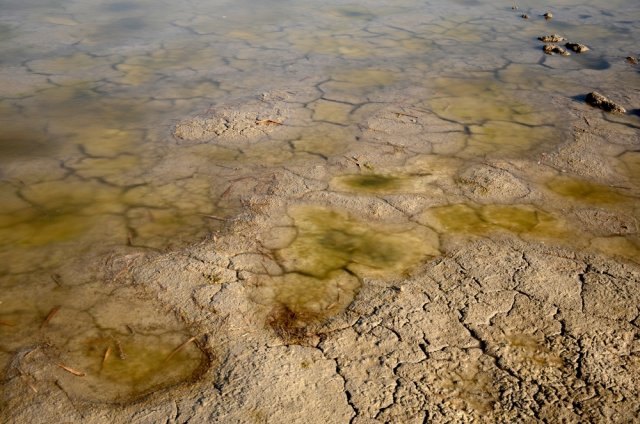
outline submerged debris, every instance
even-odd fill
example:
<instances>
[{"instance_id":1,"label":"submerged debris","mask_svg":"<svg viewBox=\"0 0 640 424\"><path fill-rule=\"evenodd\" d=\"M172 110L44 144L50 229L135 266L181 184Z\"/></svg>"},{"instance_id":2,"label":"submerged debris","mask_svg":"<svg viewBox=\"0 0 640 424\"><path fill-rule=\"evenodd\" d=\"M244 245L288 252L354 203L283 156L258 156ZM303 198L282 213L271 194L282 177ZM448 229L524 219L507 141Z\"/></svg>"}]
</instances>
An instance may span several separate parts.
<instances>
[{"instance_id":1,"label":"submerged debris","mask_svg":"<svg viewBox=\"0 0 640 424\"><path fill-rule=\"evenodd\" d=\"M62 369L76 376L81 377L85 376L86 375L85 373L72 368L64 365L60 363L56 364Z\"/></svg>"},{"instance_id":2,"label":"submerged debris","mask_svg":"<svg viewBox=\"0 0 640 424\"><path fill-rule=\"evenodd\" d=\"M582 53L590 50L587 46L579 43L573 43L569 42L565 44L565 47L577 53Z\"/></svg>"},{"instance_id":3,"label":"submerged debris","mask_svg":"<svg viewBox=\"0 0 640 424\"><path fill-rule=\"evenodd\" d=\"M195 341L197 337L193 336L177 347L165 358L164 362L168 362L170 360L180 351L186 346L190 343Z\"/></svg>"},{"instance_id":4,"label":"submerged debris","mask_svg":"<svg viewBox=\"0 0 640 424\"><path fill-rule=\"evenodd\" d=\"M597 92L592 92L586 95L586 102L590 105L601 109L608 112L615 113L626 113L626 110L621 106L612 101L601 94Z\"/></svg>"},{"instance_id":5,"label":"submerged debris","mask_svg":"<svg viewBox=\"0 0 640 424\"><path fill-rule=\"evenodd\" d=\"M61 306L56 306L52 308L46 317L43 321L40 326L41 329L49 323L52 319L58 312L60 310Z\"/></svg>"},{"instance_id":6,"label":"submerged debris","mask_svg":"<svg viewBox=\"0 0 640 424\"><path fill-rule=\"evenodd\" d=\"M538 36L538 40L539 40L546 43L554 43L566 40L565 38L557 34L553 34L551 35L547 35L539 37Z\"/></svg>"},{"instance_id":7,"label":"submerged debris","mask_svg":"<svg viewBox=\"0 0 640 424\"><path fill-rule=\"evenodd\" d=\"M523 19L529 19L529 16L526 14L522 14L521 17Z\"/></svg>"},{"instance_id":8,"label":"submerged debris","mask_svg":"<svg viewBox=\"0 0 640 424\"><path fill-rule=\"evenodd\" d=\"M545 53L549 55L558 54L565 56L569 56L571 54L561 47L558 46L554 44L548 44L543 47L544 54Z\"/></svg>"}]
</instances>

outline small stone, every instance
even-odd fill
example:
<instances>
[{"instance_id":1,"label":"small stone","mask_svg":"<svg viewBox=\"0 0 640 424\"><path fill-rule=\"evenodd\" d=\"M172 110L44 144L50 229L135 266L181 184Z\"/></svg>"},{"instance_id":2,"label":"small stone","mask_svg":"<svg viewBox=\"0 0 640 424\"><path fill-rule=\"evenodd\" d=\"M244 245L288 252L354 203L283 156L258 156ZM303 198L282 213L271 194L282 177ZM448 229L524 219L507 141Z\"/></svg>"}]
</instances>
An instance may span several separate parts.
<instances>
[{"instance_id":1,"label":"small stone","mask_svg":"<svg viewBox=\"0 0 640 424\"><path fill-rule=\"evenodd\" d=\"M529 19L529 16L526 14L522 14L521 17L523 19Z\"/></svg>"},{"instance_id":2,"label":"small stone","mask_svg":"<svg viewBox=\"0 0 640 424\"><path fill-rule=\"evenodd\" d=\"M547 12L543 15L546 20L549 20L553 18L553 14L551 12Z\"/></svg>"},{"instance_id":3,"label":"small stone","mask_svg":"<svg viewBox=\"0 0 640 424\"><path fill-rule=\"evenodd\" d=\"M549 55L558 54L565 56L569 56L571 54L564 49L554 44L548 44L543 47L544 54L545 53Z\"/></svg>"},{"instance_id":4,"label":"small stone","mask_svg":"<svg viewBox=\"0 0 640 424\"><path fill-rule=\"evenodd\" d=\"M586 95L586 102L590 105L601 109L608 112L615 113L626 113L626 110L621 106L615 103L601 94L597 92L592 92Z\"/></svg>"},{"instance_id":5,"label":"small stone","mask_svg":"<svg viewBox=\"0 0 640 424\"><path fill-rule=\"evenodd\" d=\"M631 64L635 65L639 63L639 59L635 57L629 56L627 58L626 56L626 61Z\"/></svg>"},{"instance_id":6,"label":"small stone","mask_svg":"<svg viewBox=\"0 0 640 424\"><path fill-rule=\"evenodd\" d=\"M514 5L513 7L512 5L512 10L517 10L520 8L516 5Z\"/></svg>"},{"instance_id":7,"label":"small stone","mask_svg":"<svg viewBox=\"0 0 640 424\"><path fill-rule=\"evenodd\" d=\"M587 46L579 43L573 43L569 42L565 44L565 47L577 53L582 53L590 50Z\"/></svg>"},{"instance_id":8,"label":"small stone","mask_svg":"<svg viewBox=\"0 0 640 424\"><path fill-rule=\"evenodd\" d=\"M554 43L566 40L565 38L557 34L551 34L553 35L549 35L538 37L538 41L539 40L546 43Z\"/></svg>"}]
</instances>

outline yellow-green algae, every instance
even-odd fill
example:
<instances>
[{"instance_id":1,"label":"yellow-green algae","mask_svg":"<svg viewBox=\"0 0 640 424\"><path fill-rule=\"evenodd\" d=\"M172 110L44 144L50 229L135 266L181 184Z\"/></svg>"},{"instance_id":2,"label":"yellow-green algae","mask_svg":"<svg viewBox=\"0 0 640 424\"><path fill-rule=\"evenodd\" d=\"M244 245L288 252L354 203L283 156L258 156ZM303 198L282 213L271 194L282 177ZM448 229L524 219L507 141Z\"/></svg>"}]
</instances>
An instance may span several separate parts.
<instances>
[{"instance_id":1,"label":"yellow-green algae","mask_svg":"<svg viewBox=\"0 0 640 424\"><path fill-rule=\"evenodd\" d=\"M437 233L414 224L409 226L396 226L380 223L368 223L343 212L320 207L300 206L289 211L294 220L298 233L294 241L287 247L276 252L276 256L287 271L300 273L322 279L327 277L332 271L346 269L360 276L384 277L402 274L426 258L440 254Z\"/></svg>"},{"instance_id":2,"label":"yellow-green algae","mask_svg":"<svg viewBox=\"0 0 640 424\"><path fill-rule=\"evenodd\" d=\"M614 189L605 185L600 184L567 176L558 176L549 181L546 185L551 191L574 200L584 202L596 204L612 204L624 202L629 199L618 192Z\"/></svg>"},{"instance_id":3,"label":"yellow-green algae","mask_svg":"<svg viewBox=\"0 0 640 424\"><path fill-rule=\"evenodd\" d=\"M530 205L488 205L466 204L455 204L431 208L424 213L422 218L425 223L432 225L435 229L444 233L463 233L481 235L497 231L507 231L519 234L526 234L543 237L562 237L567 235L567 230L563 227L562 223L550 214Z\"/></svg>"}]
</instances>

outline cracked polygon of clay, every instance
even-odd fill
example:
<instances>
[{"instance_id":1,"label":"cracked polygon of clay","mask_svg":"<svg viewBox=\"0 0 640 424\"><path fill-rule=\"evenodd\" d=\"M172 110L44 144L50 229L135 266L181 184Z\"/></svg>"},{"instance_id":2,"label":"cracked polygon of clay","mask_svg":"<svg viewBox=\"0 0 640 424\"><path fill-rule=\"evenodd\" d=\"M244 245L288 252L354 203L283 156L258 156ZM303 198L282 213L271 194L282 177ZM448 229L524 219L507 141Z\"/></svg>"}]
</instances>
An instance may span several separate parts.
<instances>
[{"instance_id":1,"label":"cracked polygon of clay","mask_svg":"<svg viewBox=\"0 0 640 424\"><path fill-rule=\"evenodd\" d=\"M497 203L512 203L530 193L527 183L505 170L499 168L487 166L475 166L460 173L458 181L465 192L477 201Z\"/></svg>"},{"instance_id":2,"label":"cracked polygon of clay","mask_svg":"<svg viewBox=\"0 0 640 424\"><path fill-rule=\"evenodd\" d=\"M175 126L173 134L180 142L189 143L202 143L216 140L220 142L236 141L253 142L257 139L274 131L283 126L285 117L280 107L273 104L253 100L245 104L236 107L230 106L223 106L214 108L203 115L180 122Z\"/></svg>"}]
</instances>

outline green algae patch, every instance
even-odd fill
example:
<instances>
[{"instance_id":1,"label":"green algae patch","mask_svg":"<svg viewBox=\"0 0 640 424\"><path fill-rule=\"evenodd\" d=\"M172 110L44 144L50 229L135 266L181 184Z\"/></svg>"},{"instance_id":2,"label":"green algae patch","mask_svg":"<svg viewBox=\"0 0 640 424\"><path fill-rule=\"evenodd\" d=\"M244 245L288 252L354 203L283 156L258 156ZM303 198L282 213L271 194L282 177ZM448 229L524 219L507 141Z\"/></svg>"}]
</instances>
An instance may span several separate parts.
<instances>
[{"instance_id":1,"label":"green algae patch","mask_svg":"<svg viewBox=\"0 0 640 424\"><path fill-rule=\"evenodd\" d=\"M411 181L406 177L395 176L380 174L351 174L334 177L331 182L332 188L340 190L373 193L386 193L402 191L410 186Z\"/></svg>"},{"instance_id":2,"label":"green algae patch","mask_svg":"<svg viewBox=\"0 0 640 424\"><path fill-rule=\"evenodd\" d=\"M277 258L286 271L299 273L323 279L336 270L345 269L361 277L367 276L376 277L394 276L402 274L425 259L439 254L439 244L437 234L430 230L416 225L393 225L366 222L339 211L319 207L303 206L294 208L290 212L297 229L297 236L289 246L276 252Z\"/></svg>"},{"instance_id":3,"label":"green algae patch","mask_svg":"<svg viewBox=\"0 0 640 424\"><path fill-rule=\"evenodd\" d=\"M507 231L522 235L530 235L536 237L563 237L567 235L566 230L560 221L548 213L529 205L488 205L466 204L456 204L432 208L425 212L422 217L422 221L431 226L441 233L463 233L477 235L483 235L498 231Z\"/></svg>"},{"instance_id":4,"label":"green algae patch","mask_svg":"<svg viewBox=\"0 0 640 424\"><path fill-rule=\"evenodd\" d=\"M595 204L611 204L620 203L629 199L622 195L615 190L605 185L595 183L566 176L560 176L553 179L547 183L547 187L552 191L562 196L578 201Z\"/></svg>"}]
</instances>

